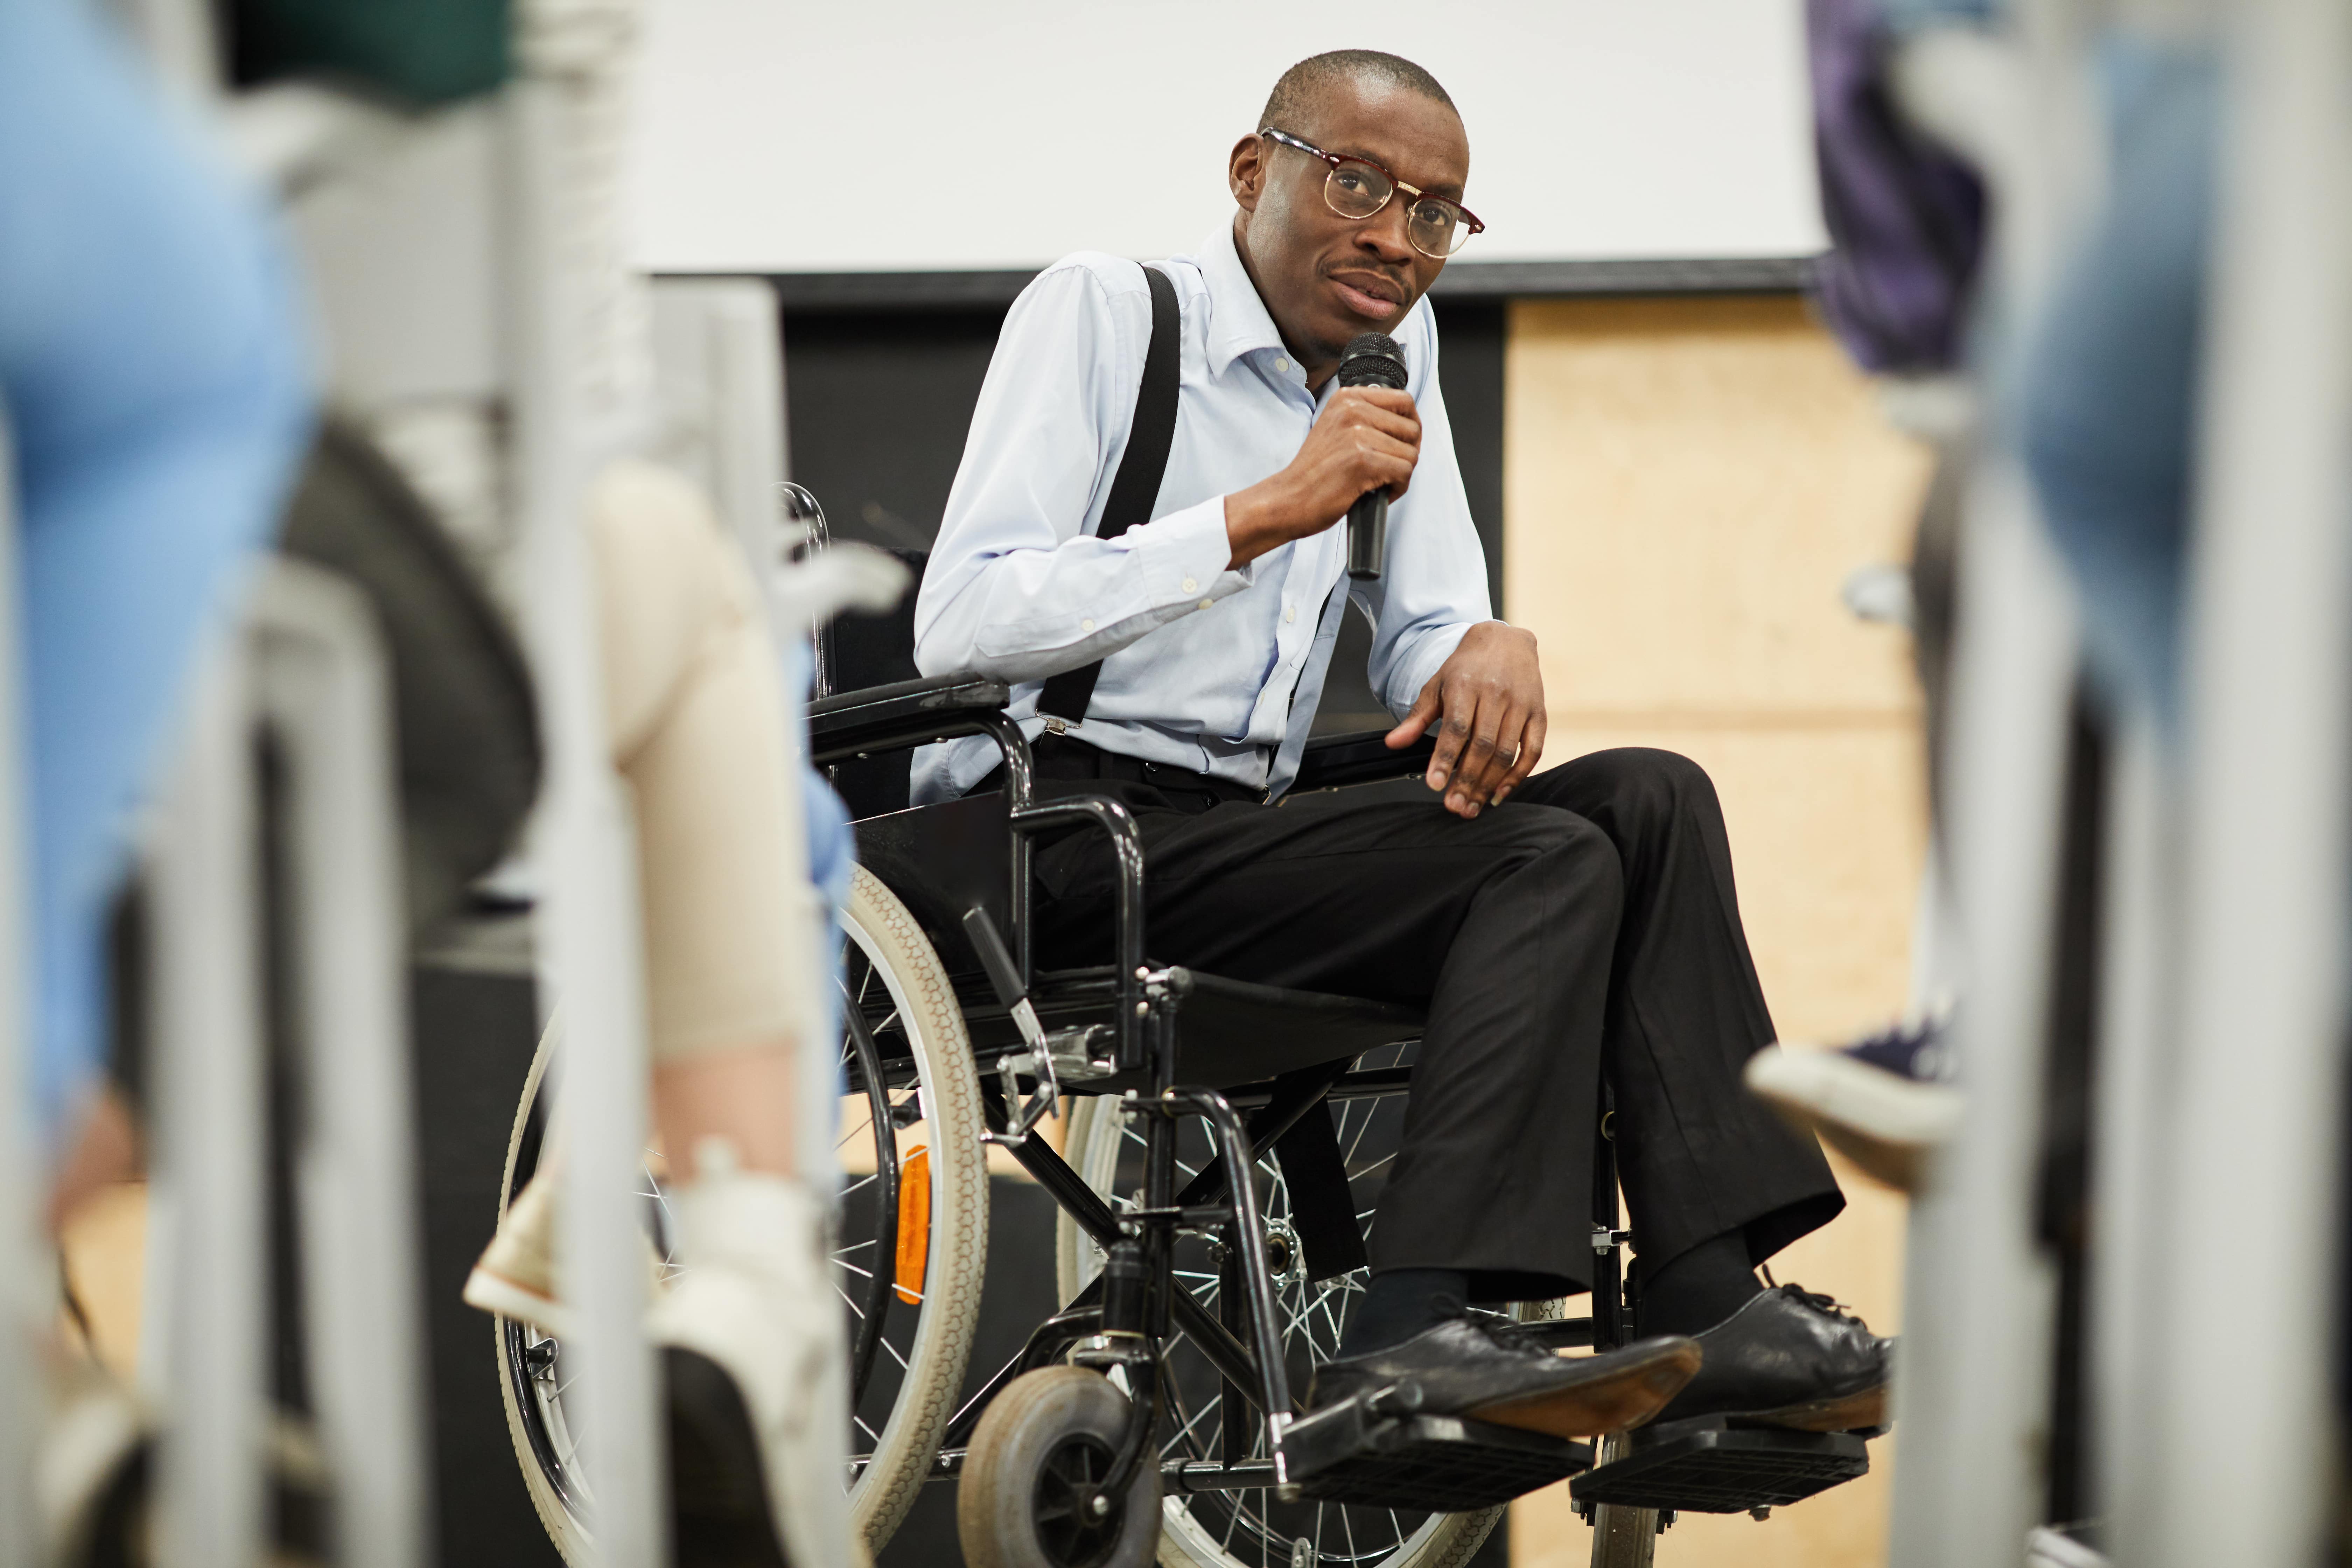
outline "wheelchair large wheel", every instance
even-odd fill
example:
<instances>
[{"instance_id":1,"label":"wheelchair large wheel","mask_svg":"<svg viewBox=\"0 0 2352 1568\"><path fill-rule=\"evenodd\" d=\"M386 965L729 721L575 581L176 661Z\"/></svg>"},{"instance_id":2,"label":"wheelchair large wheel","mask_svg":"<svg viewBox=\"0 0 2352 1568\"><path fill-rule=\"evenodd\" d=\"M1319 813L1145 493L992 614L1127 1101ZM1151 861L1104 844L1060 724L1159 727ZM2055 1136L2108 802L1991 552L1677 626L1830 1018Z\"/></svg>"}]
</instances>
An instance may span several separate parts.
<instances>
[{"instance_id":1,"label":"wheelchair large wheel","mask_svg":"<svg viewBox=\"0 0 2352 1568\"><path fill-rule=\"evenodd\" d=\"M849 1485L852 1524L877 1551L897 1529L924 1483L964 1376L979 1306L985 1256L988 1192L978 1079L961 1015L942 967L912 918L884 885L860 868L845 910L844 1079L838 1149L845 1176L834 1256L835 1282L849 1312L855 1386ZM565 1409L571 1382L559 1342L527 1325L500 1318L495 1322L501 1385L511 1436L534 1506L567 1562L583 1568L593 1560L583 1520L590 1491ZM547 1110L541 1092L556 1038L551 1027L527 1079L511 1137L499 1213L538 1168ZM644 1190L649 1237L667 1274L669 1226L650 1166ZM867 1026L863 1042L847 1024L852 1016Z\"/></svg>"},{"instance_id":2,"label":"wheelchair large wheel","mask_svg":"<svg viewBox=\"0 0 2352 1568\"><path fill-rule=\"evenodd\" d=\"M1305 1500L1287 1504L1263 1489L1164 1498L1158 1561L1167 1568L1457 1568L1470 1559L1504 1515L1501 1508L1449 1515ZM1365 1282L1362 1271L1310 1283L1291 1225L1288 1194L1277 1163L1269 1156L1257 1168L1261 1209L1275 1246L1276 1294L1292 1384L1303 1390L1315 1364L1332 1356ZM1168 1346L1167 1415L1158 1434L1162 1459L1219 1459L1229 1415L1250 1432L1245 1458L1265 1457L1263 1423L1253 1405L1230 1413L1223 1407L1223 1380L1179 1332ZM1143 1137L1119 1098L1081 1098L1070 1120L1066 1144L1071 1165L1117 1208L1134 1206L1141 1184ZM1338 1102L1331 1107L1359 1218L1366 1233L1401 1136L1404 1100L1393 1096ZM1057 1275L1063 1300L1068 1300L1094 1279L1103 1263L1100 1250L1065 1214L1057 1225ZM1187 1235L1177 1247L1177 1284L1213 1309L1220 1278L1206 1238ZM1198 1171L1211 1157L1207 1135L1199 1121L1184 1122L1179 1150L1179 1183ZM1363 1067L1397 1066L1412 1047L1368 1054Z\"/></svg>"}]
</instances>

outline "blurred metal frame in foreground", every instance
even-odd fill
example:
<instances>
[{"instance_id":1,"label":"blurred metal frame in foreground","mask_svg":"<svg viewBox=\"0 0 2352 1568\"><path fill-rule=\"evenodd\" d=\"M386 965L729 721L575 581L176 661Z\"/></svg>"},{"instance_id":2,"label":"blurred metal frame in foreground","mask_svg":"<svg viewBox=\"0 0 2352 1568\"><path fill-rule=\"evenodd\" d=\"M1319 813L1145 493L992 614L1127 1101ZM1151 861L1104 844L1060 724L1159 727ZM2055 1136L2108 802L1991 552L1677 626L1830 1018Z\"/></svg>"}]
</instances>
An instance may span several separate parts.
<instances>
[{"instance_id":1,"label":"blurred metal frame in foreground","mask_svg":"<svg viewBox=\"0 0 2352 1568\"><path fill-rule=\"evenodd\" d=\"M290 987L300 1093L293 1153L310 1377L334 1495L335 1558L356 1568L422 1568L428 1520L422 1296L407 1032L397 805L389 670L370 608L356 589L317 569L276 561L261 574L242 635L207 655L151 850L157 1027L155 1182L162 1194L152 1266L169 1272L158 1550L170 1568L247 1568L264 1555L268 1531L268 1063L262 1025L265 984ZM272 978L263 969L257 737L267 732L282 762L289 971Z\"/></svg>"},{"instance_id":2,"label":"blurred metal frame in foreground","mask_svg":"<svg viewBox=\"0 0 2352 1568\"><path fill-rule=\"evenodd\" d=\"M2314 1563L2326 1537L2335 1475L2335 1348L2340 1342L2346 1015L2347 722L2352 722L2352 14L2337 0L2231 0L2221 16L2226 108L2206 342L2198 510L2189 592L2185 826L2179 911L2177 1061L2159 1139L2172 1150L2164 1236L2137 1282L2158 1320L2136 1374L2168 1389L2152 1405L2145 1468L2124 1479L2119 1546L2126 1562L2161 1565Z\"/></svg>"}]
</instances>

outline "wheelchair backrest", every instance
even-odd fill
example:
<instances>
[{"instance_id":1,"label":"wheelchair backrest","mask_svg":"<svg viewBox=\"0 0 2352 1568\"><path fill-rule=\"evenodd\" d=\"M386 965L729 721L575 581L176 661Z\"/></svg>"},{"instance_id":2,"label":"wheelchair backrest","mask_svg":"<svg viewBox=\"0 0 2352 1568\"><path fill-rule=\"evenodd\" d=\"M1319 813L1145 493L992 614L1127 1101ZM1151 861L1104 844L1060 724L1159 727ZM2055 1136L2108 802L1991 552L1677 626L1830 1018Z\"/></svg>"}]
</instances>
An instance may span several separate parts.
<instances>
[{"instance_id":1,"label":"wheelchair backrest","mask_svg":"<svg viewBox=\"0 0 2352 1568\"><path fill-rule=\"evenodd\" d=\"M1004 932L1013 930L1007 896L1009 837L1003 797L992 795L908 813L910 752L899 750L832 765L832 783L857 821L858 858L907 903L952 974L978 973L980 965L961 924L963 912L976 905L986 909ZM919 675L913 658L915 591L911 588L897 605L879 615L845 614L819 633L824 696L915 679ZM929 552L891 549L919 584Z\"/></svg>"},{"instance_id":2,"label":"wheelchair backrest","mask_svg":"<svg viewBox=\"0 0 2352 1568\"><path fill-rule=\"evenodd\" d=\"M916 591L912 586L898 605L879 615L845 614L828 624L819 637L824 678L821 697L914 679L919 674L914 662L914 617ZM855 817L862 818L904 809L908 804L910 754L903 752L840 763L833 769L833 784ZM919 585L928 561L928 552L894 550L888 552L908 566Z\"/></svg>"}]
</instances>

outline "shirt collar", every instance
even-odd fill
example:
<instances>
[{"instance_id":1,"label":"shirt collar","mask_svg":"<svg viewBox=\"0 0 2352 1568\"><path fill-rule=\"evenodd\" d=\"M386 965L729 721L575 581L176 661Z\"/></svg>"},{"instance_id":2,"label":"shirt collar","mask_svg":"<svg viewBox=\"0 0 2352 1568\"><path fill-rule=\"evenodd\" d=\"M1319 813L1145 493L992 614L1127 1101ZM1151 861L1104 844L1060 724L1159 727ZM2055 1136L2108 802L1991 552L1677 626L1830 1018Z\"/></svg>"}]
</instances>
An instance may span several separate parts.
<instances>
[{"instance_id":1,"label":"shirt collar","mask_svg":"<svg viewBox=\"0 0 2352 1568\"><path fill-rule=\"evenodd\" d=\"M1256 350L1286 352L1280 335L1237 252L1232 225L1228 222L1199 247L1199 265L1211 299L1210 326L1206 342L1209 372L1213 377L1222 376L1235 359Z\"/></svg>"}]
</instances>

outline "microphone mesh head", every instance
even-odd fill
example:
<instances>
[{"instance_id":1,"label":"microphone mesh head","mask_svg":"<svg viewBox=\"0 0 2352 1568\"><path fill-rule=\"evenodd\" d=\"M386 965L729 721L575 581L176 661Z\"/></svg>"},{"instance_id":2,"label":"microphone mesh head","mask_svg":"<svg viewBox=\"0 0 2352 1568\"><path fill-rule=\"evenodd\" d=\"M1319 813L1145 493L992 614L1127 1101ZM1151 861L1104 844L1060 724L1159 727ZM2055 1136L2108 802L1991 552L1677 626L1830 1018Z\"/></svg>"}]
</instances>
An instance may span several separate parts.
<instances>
[{"instance_id":1,"label":"microphone mesh head","mask_svg":"<svg viewBox=\"0 0 2352 1568\"><path fill-rule=\"evenodd\" d=\"M1408 382L1403 348L1391 335L1376 332L1365 332L1355 337L1347 343L1338 372L1338 380L1342 386L1375 385L1402 390Z\"/></svg>"}]
</instances>

